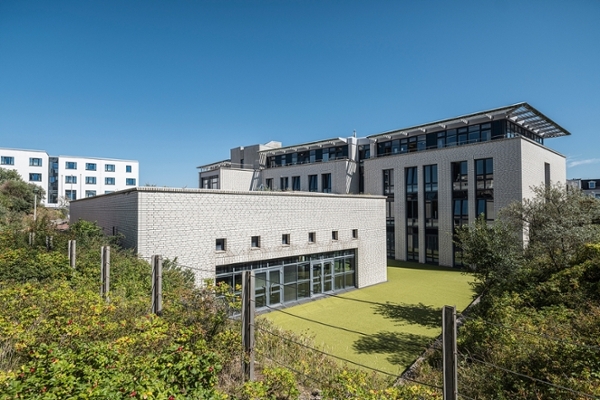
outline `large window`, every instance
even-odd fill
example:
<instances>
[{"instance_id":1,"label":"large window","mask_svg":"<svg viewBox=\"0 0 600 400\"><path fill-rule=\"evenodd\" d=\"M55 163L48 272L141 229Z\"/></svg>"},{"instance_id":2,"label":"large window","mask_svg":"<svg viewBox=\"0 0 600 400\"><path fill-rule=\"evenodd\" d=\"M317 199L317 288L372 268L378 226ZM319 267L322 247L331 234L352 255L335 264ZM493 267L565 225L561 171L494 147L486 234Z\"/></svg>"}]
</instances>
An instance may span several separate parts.
<instances>
[{"instance_id":1,"label":"large window","mask_svg":"<svg viewBox=\"0 0 600 400\"><path fill-rule=\"evenodd\" d=\"M115 165L113 164L106 164L105 167L105 172L115 172Z\"/></svg>"},{"instance_id":2,"label":"large window","mask_svg":"<svg viewBox=\"0 0 600 400\"><path fill-rule=\"evenodd\" d=\"M69 161L65 162L65 169L77 169L77 163L75 162L67 162Z\"/></svg>"},{"instance_id":3,"label":"large window","mask_svg":"<svg viewBox=\"0 0 600 400\"><path fill-rule=\"evenodd\" d=\"M405 258L409 261L419 261L418 214L418 171L417 167L410 167L405 169L406 195L405 203L406 217L407 254Z\"/></svg>"},{"instance_id":4,"label":"large window","mask_svg":"<svg viewBox=\"0 0 600 400\"><path fill-rule=\"evenodd\" d=\"M30 173L29 176L29 181L36 182L41 182L42 180L42 174L40 173Z\"/></svg>"},{"instance_id":5,"label":"large window","mask_svg":"<svg viewBox=\"0 0 600 400\"><path fill-rule=\"evenodd\" d=\"M438 234L438 169L437 165L427 165L423 167L424 175L424 188L425 210L425 259L427 263L432 263L437 264L439 261Z\"/></svg>"},{"instance_id":6,"label":"large window","mask_svg":"<svg viewBox=\"0 0 600 400\"><path fill-rule=\"evenodd\" d=\"M135 186L136 184L136 179L134 178L126 178L126 185L129 186Z\"/></svg>"},{"instance_id":7,"label":"large window","mask_svg":"<svg viewBox=\"0 0 600 400\"><path fill-rule=\"evenodd\" d=\"M0 159L0 164L3 165L14 165L14 157L5 156L1 156Z\"/></svg>"},{"instance_id":8,"label":"large window","mask_svg":"<svg viewBox=\"0 0 600 400\"><path fill-rule=\"evenodd\" d=\"M493 183L493 158L488 158L486 159L479 159L475 161L476 171L476 203L477 207L476 212L477 216L484 215L485 219L492 222L495 218L494 196Z\"/></svg>"},{"instance_id":9,"label":"large window","mask_svg":"<svg viewBox=\"0 0 600 400\"><path fill-rule=\"evenodd\" d=\"M289 178L287 177L281 177L280 180L280 190L287 191L285 190L289 190Z\"/></svg>"},{"instance_id":10,"label":"large window","mask_svg":"<svg viewBox=\"0 0 600 400\"><path fill-rule=\"evenodd\" d=\"M85 183L88 184L96 184L97 180L96 181L96 177L92 176L86 176L85 179Z\"/></svg>"},{"instance_id":11,"label":"large window","mask_svg":"<svg viewBox=\"0 0 600 400\"><path fill-rule=\"evenodd\" d=\"M309 182L309 191L312 192L317 192L318 190L318 176L316 175L310 175L308 176Z\"/></svg>"},{"instance_id":12,"label":"large window","mask_svg":"<svg viewBox=\"0 0 600 400\"><path fill-rule=\"evenodd\" d=\"M266 189L271 190L273 190L273 179L271 178L266 178L265 183L265 185Z\"/></svg>"},{"instance_id":13,"label":"large window","mask_svg":"<svg viewBox=\"0 0 600 400\"><path fill-rule=\"evenodd\" d=\"M327 174L323 174L321 175L322 179L322 192L327 193L331 193L332 189L332 187L331 174L329 173Z\"/></svg>"},{"instance_id":14,"label":"large window","mask_svg":"<svg viewBox=\"0 0 600 400\"><path fill-rule=\"evenodd\" d=\"M300 191L301 189L301 185L300 176L293 176L292 179L292 190L296 191Z\"/></svg>"},{"instance_id":15,"label":"large window","mask_svg":"<svg viewBox=\"0 0 600 400\"><path fill-rule=\"evenodd\" d=\"M29 165L32 166L42 166L42 158L30 158L29 161Z\"/></svg>"},{"instance_id":16,"label":"large window","mask_svg":"<svg viewBox=\"0 0 600 400\"><path fill-rule=\"evenodd\" d=\"M201 178L201 182L200 187L204 189L218 189L219 187L219 180L218 175L214 175L214 176L205 177Z\"/></svg>"},{"instance_id":17,"label":"large window","mask_svg":"<svg viewBox=\"0 0 600 400\"><path fill-rule=\"evenodd\" d=\"M70 175L66 175L68 176L65 176L65 183L68 184L76 184L77 182L77 176Z\"/></svg>"},{"instance_id":18,"label":"large window","mask_svg":"<svg viewBox=\"0 0 600 400\"><path fill-rule=\"evenodd\" d=\"M97 164L95 163L86 163L85 165L85 169L89 171L96 171L97 167Z\"/></svg>"},{"instance_id":19,"label":"large window","mask_svg":"<svg viewBox=\"0 0 600 400\"><path fill-rule=\"evenodd\" d=\"M453 205L453 223L454 233L460 227L468 224L469 207L468 196L468 165L467 161L461 161L452 163L451 170L453 185L452 197ZM454 266L463 266L463 253L461 248L455 243L453 244Z\"/></svg>"},{"instance_id":20,"label":"large window","mask_svg":"<svg viewBox=\"0 0 600 400\"><path fill-rule=\"evenodd\" d=\"M77 198L77 190L66 190L65 193L65 197L69 200L76 200Z\"/></svg>"},{"instance_id":21,"label":"large window","mask_svg":"<svg viewBox=\"0 0 600 400\"><path fill-rule=\"evenodd\" d=\"M383 194L386 195L393 195L394 193L394 170L392 169L385 169L387 170L383 170Z\"/></svg>"},{"instance_id":22,"label":"large window","mask_svg":"<svg viewBox=\"0 0 600 400\"><path fill-rule=\"evenodd\" d=\"M106 177L105 180L105 184L108 185L115 185L115 178L111 177Z\"/></svg>"}]
</instances>

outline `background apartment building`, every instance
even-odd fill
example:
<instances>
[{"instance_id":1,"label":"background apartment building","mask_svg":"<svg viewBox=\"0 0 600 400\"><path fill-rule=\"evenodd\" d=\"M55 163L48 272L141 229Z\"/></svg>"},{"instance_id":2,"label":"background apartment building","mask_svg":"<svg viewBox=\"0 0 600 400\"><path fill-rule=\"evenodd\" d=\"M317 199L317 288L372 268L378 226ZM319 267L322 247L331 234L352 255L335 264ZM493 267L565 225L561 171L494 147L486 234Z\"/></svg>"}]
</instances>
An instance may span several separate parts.
<instances>
[{"instance_id":1,"label":"background apartment building","mask_svg":"<svg viewBox=\"0 0 600 400\"><path fill-rule=\"evenodd\" d=\"M57 206L63 201L69 201L84 197L91 197L137 186L139 182L139 165L138 161L116 159L69 156L50 156L44 151L0 148L0 167L16 170L26 182L34 183L44 189L46 195L42 203L47 206Z\"/></svg>"},{"instance_id":2,"label":"background apartment building","mask_svg":"<svg viewBox=\"0 0 600 400\"><path fill-rule=\"evenodd\" d=\"M497 211L510 203L532 196L531 186L566 182L566 161L564 156L545 146L544 140L571 134L525 102L513 105L372 135L365 138L338 138L284 147L258 148L257 153L258 165L247 166L235 161L236 149L232 149L230 160L200 167L200 183L205 182L210 173L214 178L212 188L226 187L230 190L304 191L343 194L369 194L386 196L386 232L387 254L389 258L450 266L462 266L462 252L452 243L456 227L473 222L481 213L489 221L495 220Z\"/></svg>"}]
</instances>

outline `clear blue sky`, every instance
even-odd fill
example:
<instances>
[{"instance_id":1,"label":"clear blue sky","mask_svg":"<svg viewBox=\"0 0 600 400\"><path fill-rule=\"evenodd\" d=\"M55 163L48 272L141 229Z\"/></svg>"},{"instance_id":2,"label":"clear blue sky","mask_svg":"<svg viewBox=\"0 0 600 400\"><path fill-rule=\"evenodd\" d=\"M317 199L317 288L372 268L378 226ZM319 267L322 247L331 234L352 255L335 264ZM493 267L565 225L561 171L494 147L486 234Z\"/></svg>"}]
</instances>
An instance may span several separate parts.
<instances>
[{"instance_id":1,"label":"clear blue sky","mask_svg":"<svg viewBox=\"0 0 600 400\"><path fill-rule=\"evenodd\" d=\"M196 166L228 158L229 148L277 140L287 145L337 136L367 135L525 101L571 132L572 136L548 140L545 144L567 156L568 178L600 178L600 140L596 129L600 115L600 1L286 1L24 1L2 0L0 4L0 147L42 149L53 155L72 155L135 159L140 160L140 184L180 187L198 187Z\"/></svg>"}]
</instances>

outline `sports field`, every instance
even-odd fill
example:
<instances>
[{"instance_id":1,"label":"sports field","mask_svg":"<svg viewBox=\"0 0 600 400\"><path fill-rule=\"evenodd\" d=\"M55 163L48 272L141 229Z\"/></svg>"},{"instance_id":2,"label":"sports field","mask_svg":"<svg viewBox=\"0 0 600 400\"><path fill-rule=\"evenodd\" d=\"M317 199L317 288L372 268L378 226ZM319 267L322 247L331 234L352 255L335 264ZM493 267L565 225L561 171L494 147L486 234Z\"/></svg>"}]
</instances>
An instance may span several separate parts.
<instances>
[{"instance_id":1,"label":"sports field","mask_svg":"<svg viewBox=\"0 0 600 400\"><path fill-rule=\"evenodd\" d=\"M298 332L307 332L315 338L315 345L336 356L394 374L401 373L441 332L441 308L445 305L455 305L458 311L462 310L472 301L472 293L469 283L472 278L452 269L411 263L390 261L388 268L388 282L334 296L327 296L321 299L271 312L263 316L283 328Z\"/></svg>"}]
</instances>

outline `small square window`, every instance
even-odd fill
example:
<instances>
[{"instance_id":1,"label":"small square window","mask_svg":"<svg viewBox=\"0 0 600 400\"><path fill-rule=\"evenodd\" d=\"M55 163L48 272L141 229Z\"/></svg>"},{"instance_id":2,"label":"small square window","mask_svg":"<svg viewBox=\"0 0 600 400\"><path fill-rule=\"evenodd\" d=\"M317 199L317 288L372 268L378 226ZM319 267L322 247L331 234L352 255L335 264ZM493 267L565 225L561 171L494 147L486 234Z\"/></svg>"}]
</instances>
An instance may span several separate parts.
<instances>
[{"instance_id":1,"label":"small square window","mask_svg":"<svg viewBox=\"0 0 600 400\"><path fill-rule=\"evenodd\" d=\"M352 237L353 239L357 239L358 237L358 229L353 229L352 232Z\"/></svg>"},{"instance_id":2,"label":"small square window","mask_svg":"<svg viewBox=\"0 0 600 400\"><path fill-rule=\"evenodd\" d=\"M106 164L105 167L105 172L115 172L115 165L113 164Z\"/></svg>"},{"instance_id":3,"label":"small square window","mask_svg":"<svg viewBox=\"0 0 600 400\"><path fill-rule=\"evenodd\" d=\"M131 173L132 171L132 166L130 165L126 165L126 173Z\"/></svg>"},{"instance_id":4,"label":"small square window","mask_svg":"<svg viewBox=\"0 0 600 400\"><path fill-rule=\"evenodd\" d=\"M260 236L252 236L251 239L251 247L254 248L260 248Z\"/></svg>"},{"instance_id":5,"label":"small square window","mask_svg":"<svg viewBox=\"0 0 600 400\"><path fill-rule=\"evenodd\" d=\"M315 243L316 239L316 233L314 232L309 232L308 237L309 244L310 243Z\"/></svg>"},{"instance_id":6,"label":"small square window","mask_svg":"<svg viewBox=\"0 0 600 400\"><path fill-rule=\"evenodd\" d=\"M338 239L338 231L332 231L332 239L333 241L337 241Z\"/></svg>"},{"instance_id":7,"label":"small square window","mask_svg":"<svg viewBox=\"0 0 600 400\"><path fill-rule=\"evenodd\" d=\"M282 245L290 245L290 234L282 234Z\"/></svg>"},{"instance_id":8,"label":"small square window","mask_svg":"<svg viewBox=\"0 0 600 400\"><path fill-rule=\"evenodd\" d=\"M226 239L222 238L218 239L216 239L216 245L215 250L218 251L225 251L226 249Z\"/></svg>"}]
</instances>

